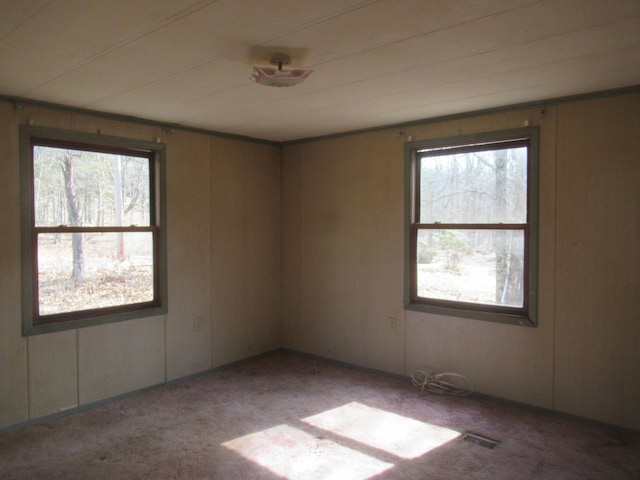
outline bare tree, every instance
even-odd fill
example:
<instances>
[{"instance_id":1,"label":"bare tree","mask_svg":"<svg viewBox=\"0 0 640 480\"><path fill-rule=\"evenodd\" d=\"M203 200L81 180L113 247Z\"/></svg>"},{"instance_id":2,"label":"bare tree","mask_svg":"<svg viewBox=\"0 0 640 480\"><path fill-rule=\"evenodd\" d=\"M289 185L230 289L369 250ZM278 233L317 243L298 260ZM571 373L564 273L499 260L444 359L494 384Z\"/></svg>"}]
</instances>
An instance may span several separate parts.
<instances>
[{"instance_id":1,"label":"bare tree","mask_svg":"<svg viewBox=\"0 0 640 480\"><path fill-rule=\"evenodd\" d=\"M122 226L123 222L123 211L122 188L122 157L119 155L113 155L113 177L114 207L115 218L113 223L117 226ZM118 231L116 234L116 241L115 258L119 261L125 261L126 256L123 233Z\"/></svg>"},{"instance_id":2,"label":"bare tree","mask_svg":"<svg viewBox=\"0 0 640 480\"><path fill-rule=\"evenodd\" d=\"M65 183L65 191L68 217L70 226L80 226L80 207L75 187L74 178L74 164L79 155L76 151L64 150L63 156L59 159L63 174ZM72 279L75 282L81 282L84 277L84 265L83 238L81 233L72 233L72 248L73 256Z\"/></svg>"},{"instance_id":3,"label":"bare tree","mask_svg":"<svg viewBox=\"0 0 640 480\"><path fill-rule=\"evenodd\" d=\"M494 168L495 174L495 204L496 218L503 222L507 215L506 209L507 203L507 186L507 150L498 150L495 154L495 164ZM502 304L503 292L507 278L508 252L507 236L505 231L496 231L494 240L496 263L496 274L495 299L497 304Z\"/></svg>"}]
</instances>

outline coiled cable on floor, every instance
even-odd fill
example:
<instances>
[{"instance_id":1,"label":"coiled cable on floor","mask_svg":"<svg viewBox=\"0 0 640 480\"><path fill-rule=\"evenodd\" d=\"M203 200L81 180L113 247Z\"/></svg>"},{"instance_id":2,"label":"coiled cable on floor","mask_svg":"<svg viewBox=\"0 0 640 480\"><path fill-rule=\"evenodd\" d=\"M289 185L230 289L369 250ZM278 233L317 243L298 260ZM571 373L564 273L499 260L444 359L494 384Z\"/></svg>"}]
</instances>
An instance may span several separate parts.
<instances>
[{"instance_id":1,"label":"coiled cable on floor","mask_svg":"<svg viewBox=\"0 0 640 480\"><path fill-rule=\"evenodd\" d=\"M426 371L415 371L409 374L413 385L420 390L421 395L427 392L442 395L465 396L471 395L474 391L471 381L463 375L455 373L436 373L427 369Z\"/></svg>"}]
</instances>

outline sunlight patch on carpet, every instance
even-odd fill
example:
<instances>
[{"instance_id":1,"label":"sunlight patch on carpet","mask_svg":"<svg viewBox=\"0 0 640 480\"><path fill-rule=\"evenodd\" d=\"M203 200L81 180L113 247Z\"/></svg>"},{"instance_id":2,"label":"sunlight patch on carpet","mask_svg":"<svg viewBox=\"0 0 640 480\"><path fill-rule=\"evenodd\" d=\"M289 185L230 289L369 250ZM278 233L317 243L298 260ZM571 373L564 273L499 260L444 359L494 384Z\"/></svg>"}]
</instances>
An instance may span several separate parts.
<instances>
[{"instance_id":1,"label":"sunlight patch on carpet","mask_svg":"<svg viewBox=\"0 0 640 480\"><path fill-rule=\"evenodd\" d=\"M450 429L429 424L356 402L353 402L301 420L310 425L383 451L404 459L411 459L416 458L460 436L459 432Z\"/></svg>"},{"instance_id":2,"label":"sunlight patch on carpet","mask_svg":"<svg viewBox=\"0 0 640 480\"><path fill-rule=\"evenodd\" d=\"M375 476L395 466L329 440L311 435L288 425L280 425L241 437L221 444L226 448L288 480L307 480L317 478L342 480L346 478L354 480L365 480Z\"/></svg>"}]
</instances>

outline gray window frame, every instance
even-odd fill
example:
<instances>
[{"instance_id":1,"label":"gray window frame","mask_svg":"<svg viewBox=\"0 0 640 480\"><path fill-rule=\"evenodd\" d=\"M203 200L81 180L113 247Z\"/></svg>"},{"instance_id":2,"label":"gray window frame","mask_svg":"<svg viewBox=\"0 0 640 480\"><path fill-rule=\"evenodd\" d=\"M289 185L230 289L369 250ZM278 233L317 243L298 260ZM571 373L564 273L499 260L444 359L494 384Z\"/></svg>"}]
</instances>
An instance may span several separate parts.
<instances>
[{"instance_id":1,"label":"gray window frame","mask_svg":"<svg viewBox=\"0 0 640 480\"><path fill-rule=\"evenodd\" d=\"M537 326L538 256L538 197L539 169L539 127L524 127L515 129L409 142L405 143L405 173L404 202L405 206L404 287L404 306L406 310L525 326ZM461 148L477 145L489 146L517 140L525 140L528 144L527 175L527 219L525 231L526 283L524 307L519 309L460 302L431 300L417 297L417 288L416 257L416 243L419 230L415 226L418 222L418 209L415 205L418 180L415 171L420 150L443 148Z\"/></svg>"},{"instance_id":2,"label":"gray window frame","mask_svg":"<svg viewBox=\"0 0 640 480\"><path fill-rule=\"evenodd\" d=\"M43 127L20 125L19 130L21 234L22 312L23 336L29 336L165 314L168 310L167 265L166 178L166 147L162 143ZM35 227L33 168L33 147L40 145L55 145L72 147L77 149L113 153L139 152L150 159L152 199L151 204L151 228L154 234L154 301L139 304L70 312L39 317L37 301L37 233L44 229ZM99 230L94 227L62 227L52 227L50 231L86 231ZM113 231L136 231L135 227L113 227Z\"/></svg>"}]
</instances>

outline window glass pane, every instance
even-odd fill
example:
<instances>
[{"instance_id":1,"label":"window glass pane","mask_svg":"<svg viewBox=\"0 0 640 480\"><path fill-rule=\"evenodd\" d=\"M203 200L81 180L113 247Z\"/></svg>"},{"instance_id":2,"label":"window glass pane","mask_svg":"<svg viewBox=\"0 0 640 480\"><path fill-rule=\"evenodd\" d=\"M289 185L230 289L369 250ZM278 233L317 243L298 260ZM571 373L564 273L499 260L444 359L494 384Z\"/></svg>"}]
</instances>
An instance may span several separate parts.
<instances>
[{"instance_id":1,"label":"window glass pane","mask_svg":"<svg viewBox=\"0 0 640 480\"><path fill-rule=\"evenodd\" d=\"M524 289L524 232L520 230L447 230L423 229L418 232L417 251L417 291L418 297L433 299L514 307L523 307Z\"/></svg>"},{"instance_id":2,"label":"window glass pane","mask_svg":"<svg viewBox=\"0 0 640 480\"><path fill-rule=\"evenodd\" d=\"M525 223L527 219L527 147L522 147L498 149L452 154L445 153L422 157L420 163L420 223Z\"/></svg>"},{"instance_id":3,"label":"window glass pane","mask_svg":"<svg viewBox=\"0 0 640 480\"><path fill-rule=\"evenodd\" d=\"M145 157L136 157L105 153L41 146L35 146L33 151L34 157L34 200L35 224L42 227L63 225L70 226L126 226L131 225L148 226L150 222L150 182L149 159Z\"/></svg>"},{"instance_id":4,"label":"window glass pane","mask_svg":"<svg viewBox=\"0 0 640 480\"><path fill-rule=\"evenodd\" d=\"M50 233L38 235L38 271L39 309L40 315L44 315L154 301L153 264L153 234L149 232L127 232L125 233Z\"/></svg>"}]
</instances>

